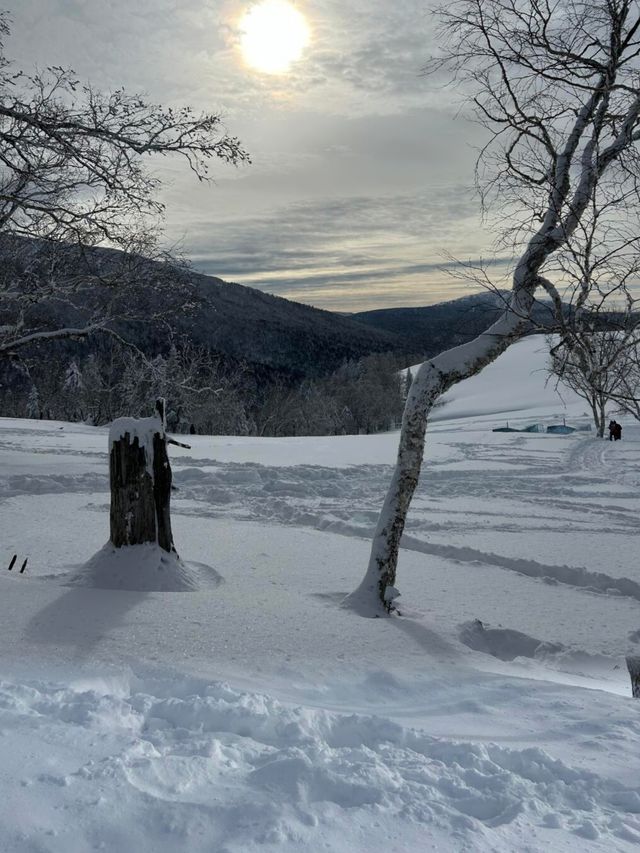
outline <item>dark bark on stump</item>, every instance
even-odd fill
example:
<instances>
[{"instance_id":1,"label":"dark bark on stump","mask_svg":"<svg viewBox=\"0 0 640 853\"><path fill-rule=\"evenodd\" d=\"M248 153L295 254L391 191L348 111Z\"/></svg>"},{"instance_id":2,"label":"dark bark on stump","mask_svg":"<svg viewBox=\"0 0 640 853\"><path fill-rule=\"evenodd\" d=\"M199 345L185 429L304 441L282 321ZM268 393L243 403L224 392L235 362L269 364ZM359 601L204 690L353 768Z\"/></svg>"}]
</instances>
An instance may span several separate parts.
<instances>
[{"instance_id":1,"label":"dark bark on stump","mask_svg":"<svg viewBox=\"0 0 640 853\"><path fill-rule=\"evenodd\" d=\"M162 435L155 433L153 439L153 475L154 483L153 488L157 530L157 540L161 548L168 552L175 551L172 536L170 513L170 503L172 480L172 473L168 457L166 438Z\"/></svg>"},{"instance_id":2,"label":"dark bark on stump","mask_svg":"<svg viewBox=\"0 0 640 853\"><path fill-rule=\"evenodd\" d=\"M634 655L630 655L626 657L627 667L630 675L632 688L632 697L640 699L640 656Z\"/></svg>"},{"instance_id":3,"label":"dark bark on stump","mask_svg":"<svg viewBox=\"0 0 640 853\"><path fill-rule=\"evenodd\" d=\"M132 439L128 432L112 444L110 454L110 475L111 497L110 524L111 540L115 547L157 542L164 551L175 552L172 536L170 516L170 501L172 474L167 453L165 435L154 431L152 439L146 446L152 448L153 458L151 466L145 447L141 447L137 436Z\"/></svg>"}]
</instances>

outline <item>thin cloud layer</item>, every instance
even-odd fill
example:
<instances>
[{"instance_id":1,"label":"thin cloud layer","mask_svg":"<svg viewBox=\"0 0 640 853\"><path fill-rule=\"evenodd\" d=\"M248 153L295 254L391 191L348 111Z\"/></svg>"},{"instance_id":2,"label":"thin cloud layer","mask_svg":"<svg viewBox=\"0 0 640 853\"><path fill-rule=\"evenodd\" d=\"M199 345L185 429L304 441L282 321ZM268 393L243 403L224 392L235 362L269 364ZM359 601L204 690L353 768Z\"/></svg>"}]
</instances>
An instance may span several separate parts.
<instances>
[{"instance_id":1,"label":"thin cloud layer","mask_svg":"<svg viewBox=\"0 0 640 853\"><path fill-rule=\"evenodd\" d=\"M99 4L89 0L22 0L12 8L13 32L8 51L24 65L67 64L100 87L144 91L153 99L223 112L228 130L240 137L253 156L253 166L235 171L218 165L213 186L194 186L191 176L166 163L167 241L178 242L201 270L323 307L345 310L403 304L416 305L447 298L452 286L441 271L442 256L477 257L488 254L492 236L481 228L472 183L476 129L457 116L459 100L438 82L421 74L434 40L434 20L423 0L368 0L300 2L295 5L308 19L313 37L303 60L282 76L260 75L243 65L238 47L239 21L250 4L231 0L107 0Z\"/></svg>"},{"instance_id":2,"label":"thin cloud layer","mask_svg":"<svg viewBox=\"0 0 640 853\"><path fill-rule=\"evenodd\" d=\"M261 215L219 222L214 229L191 233L189 253L198 269L290 298L338 310L352 310L399 305L420 305L451 298L465 291L465 287L445 273L456 265L433 247L440 245L453 246L461 260L479 259L483 252L483 240L460 236L480 232L475 208L465 188L441 188L426 195L363 197L295 204L265 212ZM492 260L501 281L508 259L501 258Z\"/></svg>"}]
</instances>

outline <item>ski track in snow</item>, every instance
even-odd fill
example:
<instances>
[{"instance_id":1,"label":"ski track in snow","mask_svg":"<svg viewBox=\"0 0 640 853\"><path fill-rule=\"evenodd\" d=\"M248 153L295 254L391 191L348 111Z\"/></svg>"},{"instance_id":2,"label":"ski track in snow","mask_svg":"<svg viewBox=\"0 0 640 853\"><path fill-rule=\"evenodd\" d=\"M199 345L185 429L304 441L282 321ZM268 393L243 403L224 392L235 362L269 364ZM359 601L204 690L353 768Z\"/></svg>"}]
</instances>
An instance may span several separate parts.
<instances>
[{"instance_id":1,"label":"ski track in snow","mask_svg":"<svg viewBox=\"0 0 640 853\"><path fill-rule=\"evenodd\" d=\"M470 547L432 541L434 534L468 534L473 531L515 533L530 531L565 533L640 533L640 520L635 507L623 505L640 486L640 472L628 465L624 446L581 436L571 437L560 452L545 448L544 439L514 435L509 443L496 446L459 441L451 445L469 467L461 470L446 463L426 463L414 500L402 544L403 548L448 559L453 562L492 565L533 578L562 583L591 592L617 594L640 600L640 582L628 577L615 577L578 566L548 564L535 559L514 558ZM362 465L337 469L304 464L285 468L254 463L220 463L213 459L184 456L173 460L175 487L173 511L177 514L283 524L370 538L392 470L389 465ZM83 474L17 474L0 481L0 499L29 494L82 493L105 492L108 488L108 475L90 471ZM508 502L509 510L491 508L501 501ZM13 442L0 441L0 448L12 449ZM75 453L93 458L97 455L87 450ZM45 446L38 447L39 453L53 453ZM47 433L40 433L39 442L46 442ZM104 506L94 508L103 513Z\"/></svg>"},{"instance_id":2,"label":"ski track in snow","mask_svg":"<svg viewBox=\"0 0 640 853\"><path fill-rule=\"evenodd\" d=\"M617 455L619 469L611 471L611 450L602 441L574 438L564 461L558 453L521 448L525 438L516 437L505 460L505 449L461 443L455 446L468 462L483 464L482 469L458 470L427 463L410 512L401 547L459 562L493 565L531 577L559 582L592 592L625 595L640 601L640 582L568 565L551 565L532 559L516 559L468 547L427 541L433 533L467 533L474 529L519 533L524 529L564 533L582 531L588 534L640 532L640 519L635 508L614 503L630 498L630 491L640 480L638 472L625 472ZM194 503L175 502L178 513L281 523L370 538L391 473L391 466L360 466L349 469L333 469L305 466L270 468L254 464L226 465L207 469L183 467L175 474L180 496ZM505 521L505 513L477 507L491 506L501 499L510 504L513 521ZM456 511L455 499L472 500L477 506L471 512L467 506ZM620 491L605 490L606 504L602 501L602 489L613 481L621 485ZM504 470L505 461L513 462L514 470ZM584 504L592 494L594 505ZM494 464L502 466L499 470L490 470Z\"/></svg>"},{"instance_id":3,"label":"ski track in snow","mask_svg":"<svg viewBox=\"0 0 640 853\"><path fill-rule=\"evenodd\" d=\"M0 682L0 722L3 732L26 729L32 745L42 740L65 751L65 768L30 774L31 755L15 780L19 791L34 808L39 829L49 840L44 850L84 850L95 846L95 825L109 825L106 812L115 808L124 826L138 825L148 850L240 851L255 847L317 851L320 838L328 849L388 849L383 829L388 821L400 821L410 837L414 831L425 843L442 832L456 850L497 849L493 846L510 838L515 850L545 849L578 850L597 842L599 850L626 849L640 842L640 786L627 786L596 772L571 767L538 748L511 749L500 746L438 739L379 717L286 705L266 695L237 691L224 682L157 680L103 690L95 687L60 687L42 682ZM19 831L5 835L6 849L26 849ZM46 806L49 798L59 802L74 826ZM531 825L538 829L537 847L532 845ZM115 735L119 747L102 752ZM127 847L110 849L136 849L130 834Z\"/></svg>"}]
</instances>

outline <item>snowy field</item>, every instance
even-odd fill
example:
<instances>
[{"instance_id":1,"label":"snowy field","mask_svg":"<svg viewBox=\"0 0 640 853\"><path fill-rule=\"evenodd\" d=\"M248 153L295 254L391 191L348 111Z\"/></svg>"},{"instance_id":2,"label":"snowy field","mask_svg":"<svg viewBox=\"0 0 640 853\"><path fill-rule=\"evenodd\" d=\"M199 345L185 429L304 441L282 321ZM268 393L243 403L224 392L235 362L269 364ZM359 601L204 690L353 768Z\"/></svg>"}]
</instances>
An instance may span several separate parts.
<instances>
[{"instance_id":1,"label":"snowy field","mask_svg":"<svg viewBox=\"0 0 640 853\"><path fill-rule=\"evenodd\" d=\"M495 426L588 422L583 402L545 386L543 341L530 338L514 346L480 375L452 389L429 429L425 466L404 539L398 578L400 617L367 620L339 607L342 597L357 585L366 567L371 534L395 457L398 435L274 439L193 436L191 451L171 447L176 491L173 501L174 540L197 588L189 593L78 587L77 572L108 538L107 430L63 423L0 419L0 590L2 658L0 669L0 850L15 853L110 851L121 853L288 851L625 851L640 845L640 702L632 700L623 655L640 649L640 428L623 419L623 442L613 444L581 431L568 436L491 432ZM13 554L30 559L25 574L5 571Z\"/></svg>"}]
</instances>

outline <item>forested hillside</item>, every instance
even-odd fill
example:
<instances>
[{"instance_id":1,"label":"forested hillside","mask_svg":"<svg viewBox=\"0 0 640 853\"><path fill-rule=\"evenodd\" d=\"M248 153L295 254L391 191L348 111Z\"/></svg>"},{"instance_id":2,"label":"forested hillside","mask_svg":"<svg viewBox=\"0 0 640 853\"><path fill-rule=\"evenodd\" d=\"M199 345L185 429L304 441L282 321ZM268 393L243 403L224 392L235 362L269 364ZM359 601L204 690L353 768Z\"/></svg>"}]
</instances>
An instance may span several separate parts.
<instances>
[{"instance_id":1,"label":"forested hillside","mask_svg":"<svg viewBox=\"0 0 640 853\"><path fill-rule=\"evenodd\" d=\"M336 434L381 431L398 422L406 390L399 378L399 369L471 338L489 326L505 303L500 293L482 293L429 307L388 309L346 316L324 311L199 273L167 256L150 259L113 250L5 239L1 281L0 318L5 339L13 334L11 320L17 316L34 337L33 343L18 348L0 363L0 412L5 415L106 423L119 416L144 416L156 395L166 397L171 429L181 432L269 435ZM96 326L90 335L66 335L52 340L37 337L67 328L80 329ZM543 324L549 309L540 304L536 317Z\"/></svg>"},{"instance_id":2,"label":"forested hillside","mask_svg":"<svg viewBox=\"0 0 640 853\"><path fill-rule=\"evenodd\" d=\"M335 434L385 429L397 419L403 403L398 371L425 351L411 352L400 336L362 326L357 321L200 274L170 258L147 259L114 251L6 238L3 244L5 262L0 273L0 322L5 356L0 362L0 414L106 423L120 416L144 416L157 395L167 398L170 427L177 431L238 434ZM13 349L11 340L24 341Z\"/></svg>"},{"instance_id":3,"label":"forested hillside","mask_svg":"<svg viewBox=\"0 0 640 853\"><path fill-rule=\"evenodd\" d=\"M469 341L490 326L504 309L508 293L483 291L476 294L445 302L422 307L402 307L359 312L351 315L352 319L377 330L402 337L408 347L418 351L422 348L430 357L449 348ZM551 324L553 317L548 303L540 302L534 307L533 320L535 325L545 327Z\"/></svg>"},{"instance_id":4,"label":"forested hillside","mask_svg":"<svg viewBox=\"0 0 640 853\"><path fill-rule=\"evenodd\" d=\"M170 259L149 260L113 250L49 244L6 238L0 245L0 323L8 329L17 316L29 330L44 331L70 326L78 328L93 322L115 331L149 356L167 353L173 340L182 338L210 352L298 378L328 375L345 361L383 352L410 353L401 337L391 332L366 327L352 319L199 273ZM19 292L20 312L15 308Z\"/></svg>"}]
</instances>

